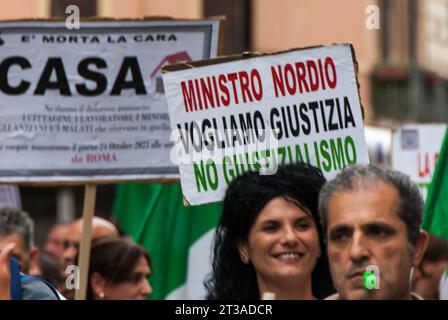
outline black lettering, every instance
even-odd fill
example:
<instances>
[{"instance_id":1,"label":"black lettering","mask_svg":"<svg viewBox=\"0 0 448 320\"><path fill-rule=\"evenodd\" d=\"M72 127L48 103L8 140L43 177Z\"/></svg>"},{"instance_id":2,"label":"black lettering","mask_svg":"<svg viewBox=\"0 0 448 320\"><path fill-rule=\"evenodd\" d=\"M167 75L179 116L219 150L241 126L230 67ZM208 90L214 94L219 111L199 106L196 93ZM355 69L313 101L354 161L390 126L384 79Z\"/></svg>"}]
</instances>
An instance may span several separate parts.
<instances>
[{"instance_id":1,"label":"black lettering","mask_svg":"<svg viewBox=\"0 0 448 320\"><path fill-rule=\"evenodd\" d=\"M59 58L49 58L45 66L41 76L34 92L35 95L44 95L47 89L54 90L59 90L60 94L66 96L71 96L71 94L68 81L61 57ZM51 81L51 77L54 70L56 77L56 81Z\"/></svg>"},{"instance_id":2,"label":"black lettering","mask_svg":"<svg viewBox=\"0 0 448 320\"><path fill-rule=\"evenodd\" d=\"M120 95L123 89L134 89L136 94L141 95L146 93L146 88L145 88L138 61L136 57L126 57L123 61L112 90L110 95ZM128 71L130 71L132 80L126 82L126 78Z\"/></svg>"},{"instance_id":3,"label":"black lettering","mask_svg":"<svg viewBox=\"0 0 448 320\"><path fill-rule=\"evenodd\" d=\"M244 118L244 114L239 114L240 125L243 135L244 144L248 143L252 143L256 141L255 140L252 122L251 118L251 114L249 113L250 112L246 113L246 121Z\"/></svg>"},{"instance_id":4,"label":"black lettering","mask_svg":"<svg viewBox=\"0 0 448 320\"><path fill-rule=\"evenodd\" d=\"M355 121L351 109L349 102L348 97L344 97L344 110L345 124L345 128L349 127L348 126L348 123L351 123L353 127L356 127Z\"/></svg>"},{"instance_id":5,"label":"black lettering","mask_svg":"<svg viewBox=\"0 0 448 320\"><path fill-rule=\"evenodd\" d=\"M185 123L185 130L182 129L180 124L177 124L178 132L179 132L179 136L181 140L186 154L189 154L189 150L188 131L188 125L189 124Z\"/></svg>"},{"instance_id":6,"label":"black lettering","mask_svg":"<svg viewBox=\"0 0 448 320\"><path fill-rule=\"evenodd\" d=\"M311 126L309 118L306 112L307 110L307 106L305 103L301 103L299 107L300 116L302 121L302 123L301 128L304 134L307 135L311 132ZM303 124L304 122L306 125L306 126Z\"/></svg>"},{"instance_id":7,"label":"black lettering","mask_svg":"<svg viewBox=\"0 0 448 320\"><path fill-rule=\"evenodd\" d=\"M19 65L22 69L26 69L31 68L31 64L27 59L22 57L15 56L5 59L0 65L0 90L6 94L13 95L17 95L22 94L26 92L30 86L30 82L22 80L17 86L13 87L9 84L8 79L8 74L9 68L13 65Z\"/></svg>"},{"instance_id":8,"label":"black lettering","mask_svg":"<svg viewBox=\"0 0 448 320\"><path fill-rule=\"evenodd\" d=\"M327 126L327 122L324 108L323 101L319 101L320 108L321 112L323 127L324 127L324 132L327 132L328 130Z\"/></svg>"},{"instance_id":9,"label":"black lettering","mask_svg":"<svg viewBox=\"0 0 448 320\"><path fill-rule=\"evenodd\" d=\"M292 118L290 107L288 105L288 121L291 132L291 134L295 137L299 136L300 132L299 119L298 114L297 107L294 103L293 108L294 114L294 118ZM293 125L296 124L296 126Z\"/></svg>"},{"instance_id":10,"label":"black lettering","mask_svg":"<svg viewBox=\"0 0 448 320\"><path fill-rule=\"evenodd\" d=\"M78 66L78 71L79 75L88 80L90 80L96 83L96 87L93 89L89 89L86 84L76 84L76 88L77 92L81 95L88 96L94 96L102 94L105 90L107 86L107 78L102 74L94 70L90 70L88 66L93 65L98 69L102 69L107 68L107 63L102 59L93 57L82 60Z\"/></svg>"},{"instance_id":11,"label":"black lettering","mask_svg":"<svg viewBox=\"0 0 448 320\"><path fill-rule=\"evenodd\" d=\"M313 113L314 121L316 129L316 133L319 133L319 127L316 112L316 110L319 106L318 102L310 102L309 105L309 109L311 109Z\"/></svg>"},{"instance_id":12,"label":"black lettering","mask_svg":"<svg viewBox=\"0 0 448 320\"><path fill-rule=\"evenodd\" d=\"M334 104L334 100L332 99L328 99L326 100L325 101L325 105L330 107L329 122L329 126L328 126L330 131L337 130L338 130L338 124L333 122Z\"/></svg>"},{"instance_id":13,"label":"black lettering","mask_svg":"<svg viewBox=\"0 0 448 320\"><path fill-rule=\"evenodd\" d=\"M209 119L204 119L202 122L202 126L203 142L205 146L208 150L212 151L214 146L214 140L213 136L208 129L211 129L211 123ZM210 140L207 139L207 132L209 135Z\"/></svg>"},{"instance_id":14,"label":"black lettering","mask_svg":"<svg viewBox=\"0 0 448 320\"><path fill-rule=\"evenodd\" d=\"M281 107L282 118L284 126L285 136L287 138L289 138L289 134L288 127L286 124L286 120L285 111L285 107Z\"/></svg>"}]
</instances>

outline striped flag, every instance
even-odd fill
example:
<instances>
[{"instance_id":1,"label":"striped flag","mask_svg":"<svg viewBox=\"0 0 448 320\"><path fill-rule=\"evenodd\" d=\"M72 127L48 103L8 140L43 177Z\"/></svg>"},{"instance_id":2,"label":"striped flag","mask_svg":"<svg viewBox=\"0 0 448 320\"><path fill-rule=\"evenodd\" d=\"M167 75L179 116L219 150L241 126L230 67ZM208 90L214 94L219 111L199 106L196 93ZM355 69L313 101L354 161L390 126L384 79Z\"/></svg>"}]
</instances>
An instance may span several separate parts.
<instances>
[{"instance_id":1,"label":"striped flag","mask_svg":"<svg viewBox=\"0 0 448 320\"><path fill-rule=\"evenodd\" d=\"M423 224L422 228L432 234L448 240L448 160L448 129L447 129L435 170L431 183L425 205Z\"/></svg>"},{"instance_id":2,"label":"striped flag","mask_svg":"<svg viewBox=\"0 0 448 320\"><path fill-rule=\"evenodd\" d=\"M152 262L152 273L150 280L153 291L150 299L203 299L205 295L205 289L203 283L205 275L211 271L210 259L212 235L221 215L221 205L213 204L190 207L185 207L183 203L183 197L180 184L162 184L158 183L146 184L137 184L133 183L118 185L114 206L114 214L124 232L129 235L149 252Z\"/></svg>"}]
</instances>

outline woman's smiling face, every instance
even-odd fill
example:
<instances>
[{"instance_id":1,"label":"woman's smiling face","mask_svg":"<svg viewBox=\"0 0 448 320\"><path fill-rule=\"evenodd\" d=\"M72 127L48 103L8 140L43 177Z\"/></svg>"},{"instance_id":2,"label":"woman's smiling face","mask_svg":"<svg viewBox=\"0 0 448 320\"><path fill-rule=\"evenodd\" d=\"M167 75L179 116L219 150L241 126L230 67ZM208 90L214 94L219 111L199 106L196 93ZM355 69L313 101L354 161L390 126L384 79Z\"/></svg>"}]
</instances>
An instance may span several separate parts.
<instances>
[{"instance_id":1,"label":"woman's smiling face","mask_svg":"<svg viewBox=\"0 0 448 320\"><path fill-rule=\"evenodd\" d=\"M269 283L285 284L299 283L311 277L312 272L321 253L318 234L315 223L311 215L302 209L297 204L282 197L276 197L267 203L265 207L260 212L250 230L247 242L241 243L239 248L242 259L245 263L251 261L256 271L258 283L269 289Z\"/></svg>"}]
</instances>

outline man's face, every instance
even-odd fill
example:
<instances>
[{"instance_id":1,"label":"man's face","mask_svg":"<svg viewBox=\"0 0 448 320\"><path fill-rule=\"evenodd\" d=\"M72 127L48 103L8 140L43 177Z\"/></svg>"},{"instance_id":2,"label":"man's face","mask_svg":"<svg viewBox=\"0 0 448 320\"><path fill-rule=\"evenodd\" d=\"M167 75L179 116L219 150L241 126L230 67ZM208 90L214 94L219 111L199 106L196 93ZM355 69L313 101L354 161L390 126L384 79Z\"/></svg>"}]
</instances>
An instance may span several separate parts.
<instances>
[{"instance_id":1,"label":"man's face","mask_svg":"<svg viewBox=\"0 0 448 320\"><path fill-rule=\"evenodd\" d=\"M52 229L47 238L47 240L45 246L45 251L51 254L55 257L61 262L62 262L63 257L65 248L64 247L64 242L68 230L68 226L66 225L58 225Z\"/></svg>"},{"instance_id":2,"label":"man's face","mask_svg":"<svg viewBox=\"0 0 448 320\"><path fill-rule=\"evenodd\" d=\"M333 280L341 299L410 299L410 273L412 265L418 260L417 256L413 257L407 236L407 230L404 222L396 213L398 194L397 190L390 185L382 182L378 182L355 190L336 192L330 199L329 206L327 231L328 247L328 253ZM369 265L376 265L380 272L379 282L380 288L368 290L363 287L363 273Z\"/></svg>"},{"instance_id":3,"label":"man's face","mask_svg":"<svg viewBox=\"0 0 448 320\"><path fill-rule=\"evenodd\" d=\"M13 234L8 236L0 238L0 249L1 249L10 243L14 243L15 247L13 251L13 257L14 257L20 262L21 266L21 272L27 273L29 272L30 260L30 251L26 250L24 241L23 241L22 237L18 234Z\"/></svg>"},{"instance_id":4,"label":"man's face","mask_svg":"<svg viewBox=\"0 0 448 320\"><path fill-rule=\"evenodd\" d=\"M70 265L77 265L75 259L78 253L80 242L82 231L82 221L76 221L69 225L69 227L64 243L64 251L63 255L64 263L64 268Z\"/></svg>"},{"instance_id":5,"label":"man's face","mask_svg":"<svg viewBox=\"0 0 448 320\"><path fill-rule=\"evenodd\" d=\"M78 263L75 260L78 253L82 234L83 227L83 223L82 219L78 219L70 224L67 231L64 242L63 263L64 269L69 265L75 265ZM114 226L109 223L107 224L103 221L95 217L94 217L92 221L92 240L105 236L118 236L118 232Z\"/></svg>"}]
</instances>

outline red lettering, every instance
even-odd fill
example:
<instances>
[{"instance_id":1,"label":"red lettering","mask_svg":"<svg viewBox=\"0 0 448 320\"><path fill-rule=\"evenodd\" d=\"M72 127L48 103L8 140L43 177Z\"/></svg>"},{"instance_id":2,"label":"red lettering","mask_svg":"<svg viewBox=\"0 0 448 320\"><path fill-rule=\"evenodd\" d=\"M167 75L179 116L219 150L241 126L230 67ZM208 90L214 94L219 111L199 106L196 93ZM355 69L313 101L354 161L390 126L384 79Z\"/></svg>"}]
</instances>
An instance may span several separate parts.
<instances>
[{"instance_id":1,"label":"red lettering","mask_svg":"<svg viewBox=\"0 0 448 320\"><path fill-rule=\"evenodd\" d=\"M208 109L208 105L210 104L210 106L214 108L216 106L215 105L212 92L210 78L207 78L207 84L206 86L205 80L201 78L200 81L201 86L202 96L204 103L206 109Z\"/></svg>"},{"instance_id":2,"label":"red lettering","mask_svg":"<svg viewBox=\"0 0 448 320\"><path fill-rule=\"evenodd\" d=\"M214 75L213 78L213 85L215 100L216 98L216 103L217 107L220 107L220 100L218 92L216 77Z\"/></svg>"},{"instance_id":3,"label":"red lettering","mask_svg":"<svg viewBox=\"0 0 448 320\"><path fill-rule=\"evenodd\" d=\"M263 91L261 79L261 77L259 73L256 69L253 69L251 72L252 94L253 92L254 98L258 101L260 101L262 99ZM255 90L255 78L258 85L258 90Z\"/></svg>"},{"instance_id":4,"label":"red lettering","mask_svg":"<svg viewBox=\"0 0 448 320\"><path fill-rule=\"evenodd\" d=\"M203 106L200 92L199 88L199 84L198 79L193 80L195 81L196 95L196 97L199 103L199 109L202 110L203 110Z\"/></svg>"},{"instance_id":5,"label":"red lettering","mask_svg":"<svg viewBox=\"0 0 448 320\"><path fill-rule=\"evenodd\" d=\"M318 60L319 74L319 78L321 82L322 88L323 89L325 89L325 81L323 73L322 63L320 59Z\"/></svg>"},{"instance_id":6,"label":"red lettering","mask_svg":"<svg viewBox=\"0 0 448 320\"><path fill-rule=\"evenodd\" d=\"M181 85L186 112L189 112L218 107L222 105L227 106L231 104L246 103L253 102L255 98L259 102L262 98L263 90L261 77L259 73L255 68L249 72L244 70L232 73L193 79L186 81L181 81ZM231 82L232 87L229 86L229 82Z\"/></svg>"},{"instance_id":7,"label":"red lettering","mask_svg":"<svg viewBox=\"0 0 448 320\"><path fill-rule=\"evenodd\" d=\"M236 89L236 85L235 82L237 78L237 74L235 73L231 73L227 75L228 81L229 79L232 83L232 87L234 96L235 103L239 103L238 97Z\"/></svg>"},{"instance_id":8,"label":"red lettering","mask_svg":"<svg viewBox=\"0 0 448 320\"><path fill-rule=\"evenodd\" d=\"M197 110L196 100L195 98L192 80L188 80L188 90L184 81L181 82L181 86L183 95L185 110L187 112Z\"/></svg>"},{"instance_id":9,"label":"red lettering","mask_svg":"<svg viewBox=\"0 0 448 320\"><path fill-rule=\"evenodd\" d=\"M223 75L219 75L218 82L219 80L219 86L220 90L224 93L225 99L221 96L222 100L224 106L228 106L230 102L230 98L229 91L226 85L226 77Z\"/></svg>"},{"instance_id":10,"label":"red lettering","mask_svg":"<svg viewBox=\"0 0 448 320\"><path fill-rule=\"evenodd\" d=\"M327 57L325 60L324 66L325 68L325 75L328 86L332 89L333 89L336 87L337 81L336 71L334 63L331 57ZM329 66L331 69L332 77L332 81L330 80L329 71Z\"/></svg>"},{"instance_id":11,"label":"red lettering","mask_svg":"<svg viewBox=\"0 0 448 320\"><path fill-rule=\"evenodd\" d=\"M300 93L303 93L302 86L303 83L304 88L306 92L309 92L309 90L307 82L305 78L306 76L305 66L304 63L300 62L295 63L295 64L297 75L298 85Z\"/></svg>"},{"instance_id":12,"label":"red lettering","mask_svg":"<svg viewBox=\"0 0 448 320\"><path fill-rule=\"evenodd\" d=\"M116 162L117 160L117 158L115 154L86 154L86 162L90 163L95 162L93 163L104 162Z\"/></svg>"},{"instance_id":13,"label":"red lettering","mask_svg":"<svg viewBox=\"0 0 448 320\"><path fill-rule=\"evenodd\" d=\"M311 91L315 91L318 90L319 85L318 82L319 79L318 78L317 68L315 62L311 60L307 60L306 62L308 77L308 79Z\"/></svg>"},{"instance_id":14,"label":"red lettering","mask_svg":"<svg viewBox=\"0 0 448 320\"><path fill-rule=\"evenodd\" d=\"M424 162L423 169L422 171L421 164L420 153L418 156L418 171L419 177L424 177L430 173L429 164L429 155L426 153L424 157Z\"/></svg>"},{"instance_id":15,"label":"red lettering","mask_svg":"<svg viewBox=\"0 0 448 320\"><path fill-rule=\"evenodd\" d=\"M279 89L281 92L282 96L285 96L285 91L283 79L282 74L282 70L280 65L277 66L278 72L280 74L277 74L277 73L274 66L271 66L271 71L273 82L275 96L278 97L279 95Z\"/></svg>"},{"instance_id":16,"label":"red lettering","mask_svg":"<svg viewBox=\"0 0 448 320\"><path fill-rule=\"evenodd\" d=\"M286 87L290 95L292 95L296 93L296 87L297 87L295 79L294 71L292 65L288 63L285 67L285 77Z\"/></svg>"},{"instance_id":17,"label":"red lettering","mask_svg":"<svg viewBox=\"0 0 448 320\"><path fill-rule=\"evenodd\" d=\"M247 94L249 101L253 101L249 88L249 77L246 71L241 71L239 72L238 72L240 84L241 89L242 93L243 102L245 103L247 102L246 95Z\"/></svg>"}]
</instances>

